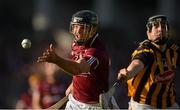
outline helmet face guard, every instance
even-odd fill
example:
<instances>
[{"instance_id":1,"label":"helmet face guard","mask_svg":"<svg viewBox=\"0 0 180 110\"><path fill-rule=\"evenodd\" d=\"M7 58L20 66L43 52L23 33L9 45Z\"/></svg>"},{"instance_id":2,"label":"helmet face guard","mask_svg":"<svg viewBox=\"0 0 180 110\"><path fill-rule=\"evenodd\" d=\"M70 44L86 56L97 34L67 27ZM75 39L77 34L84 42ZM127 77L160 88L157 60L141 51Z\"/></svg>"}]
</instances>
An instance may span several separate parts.
<instances>
[{"instance_id":1,"label":"helmet face guard","mask_svg":"<svg viewBox=\"0 0 180 110\"><path fill-rule=\"evenodd\" d=\"M92 28L92 26L85 24L71 23L70 30L70 32L74 35L74 39L77 44L80 45L84 44L88 39L90 35ZM76 31L74 31L74 30L77 25L81 26L82 28L83 26L83 31L80 33ZM86 37L83 39L79 38L79 36L77 35L82 34L80 35Z\"/></svg>"},{"instance_id":2,"label":"helmet face guard","mask_svg":"<svg viewBox=\"0 0 180 110\"><path fill-rule=\"evenodd\" d=\"M168 34L169 28L169 26L168 21L166 16L162 15L155 15L157 16L153 16L149 18L147 23L146 26L148 31L151 32L152 31L152 27L154 26L159 27L157 26L165 27L165 32L162 32L162 34L160 38L154 41L153 42L159 45L161 45L165 44L168 38L167 39L167 35L164 34Z\"/></svg>"},{"instance_id":3,"label":"helmet face guard","mask_svg":"<svg viewBox=\"0 0 180 110\"><path fill-rule=\"evenodd\" d=\"M80 11L76 13L72 16L72 19L70 25L70 30L69 28L70 34L71 32L74 36L74 39L77 44L80 45L84 44L87 40L93 36L92 33L97 26L98 24L98 19L97 15L93 12L88 10L84 10ZM78 25L82 27L83 27L83 32L80 33L74 32L74 28ZM81 39L77 38L77 36L75 35L80 34L86 37L84 38L86 39Z\"/></svg>"}]
</instances>

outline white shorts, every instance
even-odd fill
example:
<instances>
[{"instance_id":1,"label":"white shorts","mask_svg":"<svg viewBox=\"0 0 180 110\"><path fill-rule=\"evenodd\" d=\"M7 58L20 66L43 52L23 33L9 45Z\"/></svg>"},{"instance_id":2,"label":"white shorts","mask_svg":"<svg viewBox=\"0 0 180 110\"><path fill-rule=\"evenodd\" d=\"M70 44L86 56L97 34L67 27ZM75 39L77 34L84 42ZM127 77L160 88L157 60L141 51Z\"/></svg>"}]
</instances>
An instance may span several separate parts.
<instances>
[{"instance_id":1,"label":"white shorts","mask_svg":"<svg viewBox=\"0 0 180 110\"><path fill-rule=\"evenodd\" d=\"M129 110L143 110L152 109L156 109L156 108L150 105L145 104L141 104L135 101L131 98L130 102L129 103ZM179 107L177 103L176 103L171 107L166 108L168 109L178 109Z\"/></svg>"},{"instance_id":2,"label":"white shorts","mask_svg":"<svg viewBox=\"0 0 180 110\"><path fill-rule=\"evenodd\" d=\"M100 106L99 103L95 104L91 105L93 104L88 104L80 102L74 99L75 98L71 95L73 94L69 94L69 98L68 96L69 100L66 105L65 110L92 110L90 109L94 110L98 110L102 108Z\"/></svg>"}]
</instances>

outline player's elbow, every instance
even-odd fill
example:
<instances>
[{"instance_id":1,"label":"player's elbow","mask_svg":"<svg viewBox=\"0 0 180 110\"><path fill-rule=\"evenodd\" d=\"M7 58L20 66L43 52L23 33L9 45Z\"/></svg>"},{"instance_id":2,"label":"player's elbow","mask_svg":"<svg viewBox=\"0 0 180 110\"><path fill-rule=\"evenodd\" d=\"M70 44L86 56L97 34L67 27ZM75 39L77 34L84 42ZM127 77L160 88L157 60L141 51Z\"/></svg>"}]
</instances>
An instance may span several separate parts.
<instances>
[{"instance_id":1,"label":"player's elbow","mask_svg":"<svg viewBox=\"0 0 180 110\"><path fill-rule=\"evenodd\" d=\"M85 73L90 72L90 65L88 64L84 64L86 65L81 66L80 71L81 69L81 73Z\"/></svg>"},{"instance_id":2,"label":"player's elbow","mask_svg":"<svg viewBox=\"0 0 180 110\"><path fill-rule=\"evenodd\" d=\"M82 73L88 73L90 70L90 65L86 64L82 64L78 65L78 67L74 70L74 74L77 75L81 74Z\"/></svg>"}]
</instances>

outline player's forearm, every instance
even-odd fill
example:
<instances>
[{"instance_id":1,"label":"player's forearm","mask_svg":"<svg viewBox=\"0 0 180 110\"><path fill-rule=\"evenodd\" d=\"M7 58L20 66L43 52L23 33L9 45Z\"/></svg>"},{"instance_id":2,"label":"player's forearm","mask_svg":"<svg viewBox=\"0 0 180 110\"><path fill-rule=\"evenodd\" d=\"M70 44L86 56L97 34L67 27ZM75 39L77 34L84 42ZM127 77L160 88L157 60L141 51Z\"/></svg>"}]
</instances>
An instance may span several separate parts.
<instances>
[{"instance_id":1,"label":"player's forearm","mask_svg":"<svg viewBox=\"0 0 180 110\"><path fill-rule=\"evenodd\" d=\"M144 65L140 60L133 60L130 65L129 65L127 69L128 73L127 74L127 78L130 79L136 75L137 74L143 69Z\"/></svg>"},{"instance_id":2,"label":"player's forearm","mask_svg":"<svg viewBox=\"0 0 180 110\"><path fill-rule=\"evenodd\" d=\"M64 71L70 74L71 75L76 75L80 73L80 64L76 62L69 59L64 59L66 58L59 57L56 61L55 63Z\"/></svg>"}]
</instances>

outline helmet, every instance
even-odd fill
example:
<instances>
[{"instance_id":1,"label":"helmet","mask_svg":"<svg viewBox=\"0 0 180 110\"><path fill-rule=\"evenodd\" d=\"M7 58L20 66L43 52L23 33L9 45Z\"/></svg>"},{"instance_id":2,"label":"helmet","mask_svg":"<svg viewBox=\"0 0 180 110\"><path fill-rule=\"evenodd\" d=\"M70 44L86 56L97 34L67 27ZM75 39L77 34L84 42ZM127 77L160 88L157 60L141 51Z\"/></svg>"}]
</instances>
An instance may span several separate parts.
<instances>
[{"instance_id":1,"label":"helmet","mask_svg":"<svg viewBox=\"0 0 180 110\"><path fill-rule=\"evenodd\" d=\"M151 32L152 31L152 27L158 24L159 25L160 23L160 25L164 24L166 27L166 32L168 32L169 28L169 24L166 16L164 15L154 15L156 16L149 17L149 18L146 25L148 31ZM154 41L152 42L154 42L159 45L160 45L164 44L167 40L167 37L163 36L161 38Z\"/></svg>"},{"instance_id":2,"label":"helmet","mask_svg":"<svg viewBox=\"0 0 180 110\"><path fill-rule=\"evenodd\" d=\"M88 39L94 36L93 33L95 31L97 31L98 20L98 16L93 12L89 10L81 10L83 11L79 11L73 15L71 20L70 27L70 32L75 35L76 33L73 32L74 25L79 25L84 26L84 35L87 36L86 39L76 39L76 36L75 38L75 42L80 45L84 44Z\"/></svg>"},{"instance_id":3,"label":"helmet","mask_svg":"<svg viewBox=\"0 0 180 110\"><path fill-rule=\"evenodd\" d=\"M154 15L156 16L149 17L149 18L146 25L148 31L151 31L153 25L160 22L161 23L165 23L167 26L168 31L169 29L169 24L166 16L164 15Z\"/></svg>"}]
</instances>

